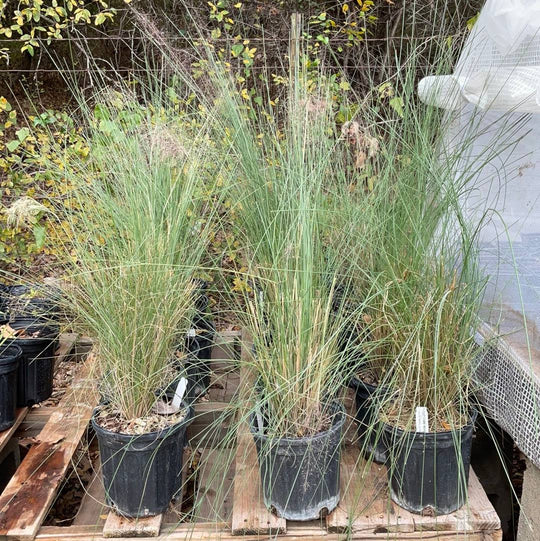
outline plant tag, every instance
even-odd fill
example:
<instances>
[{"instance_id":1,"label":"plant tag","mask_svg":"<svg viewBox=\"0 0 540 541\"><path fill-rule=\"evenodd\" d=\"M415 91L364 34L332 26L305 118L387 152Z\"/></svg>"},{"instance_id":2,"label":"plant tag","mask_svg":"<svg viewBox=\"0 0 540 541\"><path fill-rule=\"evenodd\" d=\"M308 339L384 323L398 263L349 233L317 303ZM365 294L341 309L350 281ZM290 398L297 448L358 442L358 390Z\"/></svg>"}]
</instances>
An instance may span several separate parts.
<instances>
[{"instance_id":1,"label":"plant tag","mask_svg":"<svg viewBox=\"0 0 540 541\"><path fill-rule=\"evenodd\" d=\"M261 434L264 433L264 425L262 415L258 406L255 411L256 415L257 422L259 431Z\"/></svg>"},{"instance_id":2,"label":"plant tag","mask_svg":"<svg viewBox=\"0 0 540 541\"><path fill-rule=\"evenodd\" d=\"M429 432L428 411L426 407L416 407L416 432L421 432L425 433Z\"/></svg>"},{"instance_id":3,"label":"plant tag","mask_svg":"<svg viewBox=\"0 0 540 541\"><path fill-rule=\"evenodd\" d=\"M172 406L177 409L179 409L184 395L187 387L187 380L184 376L179 380L172 402Z\"/></svg>"},{"instance_id":4,"label":"plant tag","mask_svg":"<svg viewBox=\"0 0 540 541\"><path fill-rule=\"evenodd\" d=\"M187 335L189 337L195 337L196 335L196 331L193 327L192 329L189 329Z\"/></svg>"}]
</instances>

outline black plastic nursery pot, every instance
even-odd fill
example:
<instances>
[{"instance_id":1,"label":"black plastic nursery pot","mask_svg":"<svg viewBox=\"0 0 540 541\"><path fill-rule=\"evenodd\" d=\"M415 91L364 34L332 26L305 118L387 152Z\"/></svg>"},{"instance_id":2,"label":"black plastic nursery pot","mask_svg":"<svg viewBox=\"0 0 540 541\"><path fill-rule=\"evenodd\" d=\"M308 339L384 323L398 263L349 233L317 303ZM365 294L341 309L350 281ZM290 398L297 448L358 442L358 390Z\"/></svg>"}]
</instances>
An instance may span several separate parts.
<instances>
[{"instance_id":1,"label":"black plastic nursery pot","mask_svg":"<svg viewBox=\"0 0 540 541\"><path fill-rule=\"evenodd\" d=\"M0 432L12 427L15 421L17 398L17 374L20 359L22 355L22 351L20 347L16 345L6 345L3 342L0 346Z\"/></svg>"},{"instance_id":2,"label":"black plastic nursery pot","mask_svg":"<svg viewBox=\"0 0 540 541\"><path fill-rule=\"evenodd\" d=\"M319 518L325 510L328 514L337 506L340 497L339 484L341 436L345 419L344 408L339 404L334 402L332 425L329 429L312 437L272 439L260 432L254 414L251 419L250 426L257 450L265 505L279 516L288 520L307 521Z\"/></svg>"},{"instance_id":3,"label":"black plastic nursery pot","mask_svg":"<svg viewBox=\"0 0 540 541\"><path fill-rule=\"evenodd\" d=\"M350 380L350 387L355 390L355 417L358 426L357 431L358 443L366 458L377 463L385 463L386 459L386 449L385 440L382 436L382 425L379 421L379 407L381 402L389 395L389 391L386 387L377 385L372 385L362 381L360 378L355 377Z\"/></svg>"},{"instance_id":4,"label":"black plastic nursery pot","mask_svg":"<svg viewBox=\"0 0 540 541\"><path fill-rule=\"evenodd\" d=\"M183 403L187 413L184 419L164 430L140 435L131 435L113 432L101 427L95 420L96 411L92 419L92 425L98 439L102 468L102 473L107 503L122 515L130 517L143 517L161 514L167 509L171 500L181 488L182 480L183 452L186 440L186 430L193 417L193 408Z\"/></svg>"},{"instance_id":5,"label":"black plastic nursery pot","mask_svg":"<svg viewBox=\"0 0 540 541\"><path fill-rule=\"evenodd\" d=\"M463 506L466 502L473 431L477 414L475 410L471 415L469 424L461 429L434 433L424 433L405 431L385 423L383 427L383 434L388 450L388 475L392 500L410 512L437 516L451 513Z\"/></svg>"},{"instance_id":6,"label":"black plastic nursery pot","mask_svg":"<svg viewBox=\"0 0 540 541\"><path fill-rule=\"evenodd\" d=\"M55 289L48 287L33 288L26 285L14 285L12 286L7 286L6 308L12 318L19 318L32 319L37 323L50 320L57 320L60 316L60 307L59 302L60 293ZM31 296L33 289L38 289L39 295Z\"/></svg>"},{"instance_id":7,"label":"black plastic nursery pot","mask_svg":"<svg viewBox=\"0 0 540 541\"><path fill-rule=\"evenodd\" d=\"M24 329L29 334L40 333L38 337L19 337L7 339L5 344L15 344L21 348L22 354L19 362L17 384L17 405L21 407L30 406L48 399L52 395L55 354L58 338L58 327L46 324L37 324L33 318L28 319L20 318L10 322L10 326L15 330Z\"/></svg>"},{"instance_id":8,"label":"black plastic nursery pot","mask_svg":"<svg viewBox=\"0 0 540 541\"><path fill-rule=\"evenodd\" d=\"M210 365L211 354L215 333L215 327L208 319L201 318L195 331L195 335L187 337L185 346L186 350L189 354L186 363L186 368L188 379L188 396L194 398L201 396L207 393L210 385L210 376L211 372Z\"/></svg>"},{"instance_id":9,"label":"black plastic nursery pot","mask_svg":"<svg viewBox=\"0 0 540 541\"><path fill-rule=\"evenodd\" d=\"M209 300L207 294L208 286L208 282L197 278L196 283L198 293L197 297L195 301L195 308L198 313L195 317L196 320L197 316L202 316L208 310Z\"/></svg>"}]
</instances>

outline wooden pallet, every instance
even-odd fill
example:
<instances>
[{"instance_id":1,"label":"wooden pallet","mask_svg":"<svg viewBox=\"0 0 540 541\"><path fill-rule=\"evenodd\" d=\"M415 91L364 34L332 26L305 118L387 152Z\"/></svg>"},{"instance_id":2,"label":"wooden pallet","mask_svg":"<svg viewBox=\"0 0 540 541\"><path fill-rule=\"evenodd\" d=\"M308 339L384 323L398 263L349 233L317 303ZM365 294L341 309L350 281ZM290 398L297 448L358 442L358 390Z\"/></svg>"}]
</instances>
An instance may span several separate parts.
<instances>
[{"instance_id":1,"label":"wooden pallet","mask_svg":"<svg viewBox=\"0 0 540 541\"><path fill-rule=\"evenodd\" d=\"M33 539L40 527L68 466L72 455L82 435L80 424L85 429L84 411L79 402L81 388L84 380L80 379L75 382L70 391L64 398L41 432L37 441L29 451L0 497L0 538ZM76 341L76 334L61 335L56 358L57 365L68 356ZM6 445L26 417L30 408L19 408L15 425L0 435L0 450Z\"/></svg>"},{"instance_id":2,"label":"wooden pallet","mask_svg":"<svg viewBox=\"0 0 540 541\"><path fill-rule=\"evenodd\" d=\"M389 497L386 468L362 459L357 445L345 445L341 454L340 485L341 498L338 507L325 518L326 534L343 533L355 539L368 539L379 534L390 539L405 539L406 535L419 539L427 539L430 535L467 536L475 535L484 536L488 539L496 539L502 535L500 521L473 471L470 472L468 504L455 513L437 517L426 517L415 515L397 506ZM238 429L234 502L231 529L233 535L254 534L268 536L287 533L287 537L292 536L291 527L295 523L276 517L267 510L263 501L256 448L245 422ZM320 528L320 521L313 521L303 527ZM243 347L242 353L248 361L251 347ZM244 373L240 380L249 386L251 379ZM244 336L243 345L249 344L249 340Z\"/></svg>"},{"instance_id":3,"label":"wooden pallet","mask_svg":"<svg viewBox=\"0 0 540 541\"><path fill-rule=\"evenodd\" d=\"M67 395L57 408L47 408L47 412L30 411L17 432L42 426L38 445L50 445L50 455L33 452L42 457L42 463L31 462L35 467L26 479L16 474L17 480L9 484L20 489L13 500L7 490L0 497L0 539L30 539L68 541L91 540L130 537L202 541L218 540L231 541L241 538L250 541L269 539L335 541L348 539L371 540L437 540L500 541L502 537L499 520L473 472L470 477L468 506L453 514L435 518L413 515L395 505L388 496L385 467L365 464L351 436L342 452L341 471L341 500L339 506L326 519L307 523L297 523L281 519L270 513L263 505L256 450L246 423L240 424L235 438L222 439L228 428L229 412L227 402L250 383L249 375L232 370L224 355L232 355L236 350L234 343L240 340L237 332L220 335L220 347L214 349L214 384L210 392L210 400L196 403L195 420L189 428L190 446L186 451L185 463L186 487L191 488L185 503L179 498L163 516L136 521L123 519L107 510L99 471L88 487L72 526L40 526L70 460L77 439L84 432L91 411L75 410L79 420L76 428L66 410L78 407ZM220 425L213 436L208 436L208 427L217 421ZM85 381L86 362L74 387ZM26 504L20 503L19 493L29 499ZM186 511L185 504L191 498L195 503ZM59 424L64 427L63 438L59 439ZM36 482L41 473L43 488ZM242 348L242 355L248 355L249 348ZM37 510L38 497L42 503Z\"/></svg>"}]
</instances>

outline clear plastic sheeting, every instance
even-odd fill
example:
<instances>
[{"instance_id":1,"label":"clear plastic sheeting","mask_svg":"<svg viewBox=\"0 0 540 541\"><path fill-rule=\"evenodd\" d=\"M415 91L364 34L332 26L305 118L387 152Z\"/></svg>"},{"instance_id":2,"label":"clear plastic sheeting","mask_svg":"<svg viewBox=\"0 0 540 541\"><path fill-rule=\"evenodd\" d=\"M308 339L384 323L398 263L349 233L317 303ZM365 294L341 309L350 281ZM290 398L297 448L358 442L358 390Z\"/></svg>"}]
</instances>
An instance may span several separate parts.
<instances>
[{"instance_id":1,"label":"clear plastic sheeting","mask_svg":"<svg viewBox=\"0 0 540 541\"><path fill-rule=\"evenodd\" d=\"M445 77L427 77L419 83L419 95L423 101L448 109L455 109L467 101L483 110L528 113L540 113L540 2L536 0L488 0L472 30L453 74Z\"/></svg>"},{"instance_id":2,"label":"clear plastic sheeting","mask_svg":"<svg viewBox=\"0 0 540 541\"><path fill-rule=\"evenodd\" d=\"M465 156L460 157L462 168L470 167L495 146L499 147L489 164L479 174L463 202L464 207L472 219L482 220L481 241L481 262L490 276L483 315L486 322L485 335L495 334L500 337L495 346L488 347L479 364L478 375L482 398L494 418L510 433L521 449L540 468L540 80L540 0L488 0L466 42L453 74L427 77L419 83L418 92L422 101L446 109L450 126L447 137L449 151L466 137L473 141Z\"/></svg>"}]
</instances>

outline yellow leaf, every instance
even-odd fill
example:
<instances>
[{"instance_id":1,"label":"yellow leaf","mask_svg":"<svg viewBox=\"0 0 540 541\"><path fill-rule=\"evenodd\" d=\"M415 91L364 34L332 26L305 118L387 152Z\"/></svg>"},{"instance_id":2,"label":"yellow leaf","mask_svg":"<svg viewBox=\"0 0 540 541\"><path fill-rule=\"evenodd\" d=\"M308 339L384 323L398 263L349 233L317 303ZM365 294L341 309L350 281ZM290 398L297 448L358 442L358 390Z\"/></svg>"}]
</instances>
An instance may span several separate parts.
<instances>
[{"instance_id":1,"label":"yellow leaf","mask_svg":"<svg viewBox=\"0 0 540 541\"><path fill-rule=\"evenodd\" d=\"M349 5L346 3L345 3L342 8L343 13L347 13L349 10Z\"/></svg>"}]
</instances>

